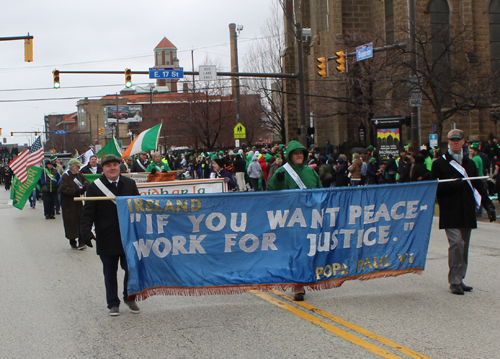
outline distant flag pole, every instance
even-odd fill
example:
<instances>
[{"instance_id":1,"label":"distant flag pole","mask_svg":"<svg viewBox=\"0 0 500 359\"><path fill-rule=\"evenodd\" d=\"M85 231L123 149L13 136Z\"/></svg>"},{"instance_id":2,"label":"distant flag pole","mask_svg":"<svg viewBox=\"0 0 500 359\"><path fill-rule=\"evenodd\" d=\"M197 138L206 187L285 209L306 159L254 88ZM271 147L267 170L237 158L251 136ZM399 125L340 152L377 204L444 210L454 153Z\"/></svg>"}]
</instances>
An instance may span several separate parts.
<instances>
[{"instance_id":1,"label":"distant flag pole","mask_svg":"<svg viewBox=\"0 0 500 359\"><path fill-rule=\"evenodd\" d=\"M158 145L159 136L162 124L162 123L157 125L140 133L133 141L128 147L121 157L123 159L138 153L142 151L147 151L156 150Z\"/></svg>"}]
</instances>

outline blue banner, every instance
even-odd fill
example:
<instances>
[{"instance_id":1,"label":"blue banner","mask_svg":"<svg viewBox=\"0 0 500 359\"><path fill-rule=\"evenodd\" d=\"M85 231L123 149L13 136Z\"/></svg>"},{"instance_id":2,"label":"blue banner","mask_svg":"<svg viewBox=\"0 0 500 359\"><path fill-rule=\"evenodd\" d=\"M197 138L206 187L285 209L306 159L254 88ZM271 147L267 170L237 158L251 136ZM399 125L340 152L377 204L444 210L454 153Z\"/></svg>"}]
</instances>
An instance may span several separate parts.
<instances>
[{"instance_id":1,"label":"blue banner","mask_svg":"<svg viewBox=\"0 0 500 359\"><path fill-rule=\"evenodd\" d=\"M128 294L143 298L157 294L210 294L233 293L260 288L293 288L302 285L312 289L335 288L350 279L366 279L420 272L424 270L434 210L437 181L419 183L337 188L218 194L161 195L133 197L117 197L117 202L121 234L129 268Z\"/></svg>"}]
</instances>

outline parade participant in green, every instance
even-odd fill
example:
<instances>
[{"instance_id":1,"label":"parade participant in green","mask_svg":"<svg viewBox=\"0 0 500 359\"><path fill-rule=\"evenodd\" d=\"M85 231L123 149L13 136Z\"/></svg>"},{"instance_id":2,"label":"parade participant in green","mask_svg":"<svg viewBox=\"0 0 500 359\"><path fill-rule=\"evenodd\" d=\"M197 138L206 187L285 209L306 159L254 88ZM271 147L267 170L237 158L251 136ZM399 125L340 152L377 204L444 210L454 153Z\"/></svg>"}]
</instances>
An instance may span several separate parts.
<instances>
[{"instance_id":1,"label":"parade participant in green","mask_svg":"<svg viewBox=\"0 0 500 359\"><path fill-rule=\"evenodd\" d=\"M156 174L156 172L166 172L171 171L170 167L169 167L168 163L163 162L162 159L161 155L159 153L155 153L153 156L153 160L148 166L146 169L146 172L151 172L151 174Z\"/></svg>"},{"instance_id":2,"label":"parade participant in green","mask_svg":"<svg viewBox=\"0 0 500 359\"><path fill-rule=\"evenodd\" d=\"M292 174L285 166L283 166L277 169L270 181L268 190L278 190L304 188L321 188L322 186L319 176L315 170L304 163L308 155L308 150L297 141L290 141L287 147L286 154L286 161L293 170ZM292 177L294 171L299 178L300 182ZM298 184L301 182L302 185Z\"/></svg>"},{"instance_id":3,"label":"parade participant in green","mask_svg":"<svg viewBox=\"0 0 500 359\"><path fill-rule=\"evenodd\" d=\"M315 170L304 163L308 155L308 150L297 141L290 141L287 147L286 154L287 163L275 171L273 176L270 180L268 190L277 190L315 188L321 188L322 186L319 176ZM297 286L294 292L295 293L294 298L295 301L304 301L305 291L302 286Z\"/></svg>"}]
</instances>

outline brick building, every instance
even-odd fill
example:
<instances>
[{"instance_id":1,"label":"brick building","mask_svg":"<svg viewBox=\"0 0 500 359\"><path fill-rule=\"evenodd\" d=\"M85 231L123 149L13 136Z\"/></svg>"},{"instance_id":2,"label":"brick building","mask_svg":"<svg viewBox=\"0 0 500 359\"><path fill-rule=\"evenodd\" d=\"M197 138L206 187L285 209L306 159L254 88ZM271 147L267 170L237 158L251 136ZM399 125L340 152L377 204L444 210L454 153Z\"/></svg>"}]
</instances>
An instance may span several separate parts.
<instances>
[{"instance_id":1,"label":"brick building","mask_svg":"<svg viewBox=\"0 0 500 359\"><path fill-rule=\"evenodd\" d=\"M408 76L421 72L422 105L419 109L421 143L426 143L433 130L444 133L439 140L444 143L446 133L454 123L457 127L463 129L470 140L487 140L489 136L497 135L495 122L490 120L490 114L499 106L498 95L498 72L500 68L500 0L461 1L455 0L415 0L418 67L411 72L408 53L410 49L387 51L374 54L374 58L364 63L356 63L355 58L348 57L348 74L337 73L335 61L328 61L328 75L325 79L317 75L316 58L323 56L334 57L336 52L343 50L353 54L357 46L372 42L374 47L378 47L408 42L409 20L408 5L412 0L284 0L286 12L292 16L285 16L285 41L284 72L289 73L298 73L297 42L290 19L303 28L311 29L309 38L303 37L303 54L305 83L306 100L307 126L311 122L315 130L314 143L322 148L327 139L335 145L360 142L359 130L361 126L369 127L371 118L384 116L407 117L411 111L409 104ZM299 139L300 120L297 109L298 101L297 97L298 87L296 80L285 80L287 133L287 139ZM440 78L424 69L425 61L432 61L436 69L442 69ZM409 143L408 129L403 125L402 144ZM441 88L433 94L431 88L437 83ZM372 91L369 97L365 96L368 87ZM444 44L450 44L449 49L443 49Z\"/></svg>"},{"instance_id":2,"label":"brick building","mask_svg":"<svg viewBox=\"0 0 500 359\"><path fill-rule=\"evenodd\" d=\"M224 90L224 86L216 83L206 90L198 89L193 93L191 82L185 81L178 87L178 80L169 80L157 79L156 83L145 87L125 88L118 94L104 96L98 99L82 99L77 102L77 129L81 132L89 132L89 144L104 146L113 135L121 142L123 147L127 147L135 136L144 130L162 122L163 126L160 135L159 145L163 152L168 148L185 146L198 149L209 149L225 147L234 147L233 130L236 124L236 115L235 102L232 96ZM271 133L262 126L259 95L244 95L240 98L241 122L247 129L247 142L271 138ZM179 67L176 48L166 37L154 49L155 67ZM83 151L86 147L79 150Z\"/></svg>"}]
</instances>

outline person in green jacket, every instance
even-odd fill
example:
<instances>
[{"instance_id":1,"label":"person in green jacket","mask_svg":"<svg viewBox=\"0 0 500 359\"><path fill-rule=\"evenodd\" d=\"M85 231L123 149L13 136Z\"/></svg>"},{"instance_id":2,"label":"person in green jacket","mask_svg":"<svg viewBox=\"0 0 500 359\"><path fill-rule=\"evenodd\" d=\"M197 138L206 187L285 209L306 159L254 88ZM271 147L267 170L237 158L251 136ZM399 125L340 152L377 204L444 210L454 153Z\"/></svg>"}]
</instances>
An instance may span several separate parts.
<instances>
[{"instance_id":1,"label":"person in green jacket","mask_svg":"<svg viewBox=\"0 0 500 359\"><path fill-rule=\"evenodd\" d=\"M153 160L148 166L146 169L146 172L152 172L150 173L154 174L157 172L166 172L171 171L170 167L169 167L168 163L163 162L162 159L161 155L159 153L155 153L153 156Z\"/></svg>"},{"instance_id":2,"label":"person in green jacket","mask_svg":"<svg viewBox=\"0 0 500 359\"><path fill-rule=\"evenodd\" d=\"M290 141L287 147L286 154L286 161L294 171L295 171L306 188L322 188L321 182L318 173L312 168L307 166L305 162L308 155L308 150L297 141ZM284 166L282 166L276 170L270 181L268 190L276 190L297 189L300 187L287 171Z\"/></svg>"},{"instance_id":3,"label":"person in green jacket","mask_svg":"<svg viewBox=\"0 0 500 359\"><path fill-rule=\"evenodd\" d=\"M268 190L280 190L304 188L323 188L318 173L312 168L307 166L305 162L309 153L306 148L296 141L290 141L286 150L286 159L287 163L283 166L276 169L269 183ZM304 301L305 291L302 286L297 286L294 292L294 301ZM297 181L292 177L294 171L298 176ZM285 166L289 166L291 169L287 170ZM293 173L291 176L289 172Z\"/></svg>"}]
</instances>

